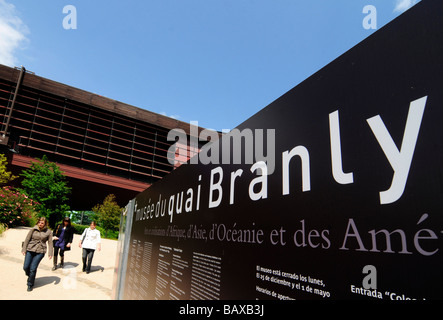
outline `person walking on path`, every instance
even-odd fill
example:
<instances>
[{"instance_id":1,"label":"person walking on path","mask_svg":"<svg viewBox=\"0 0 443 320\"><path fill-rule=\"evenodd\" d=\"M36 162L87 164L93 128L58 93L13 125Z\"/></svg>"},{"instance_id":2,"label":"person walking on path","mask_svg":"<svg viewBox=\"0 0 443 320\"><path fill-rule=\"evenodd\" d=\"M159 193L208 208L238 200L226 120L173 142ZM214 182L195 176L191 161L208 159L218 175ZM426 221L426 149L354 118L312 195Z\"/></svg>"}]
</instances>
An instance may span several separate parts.
<instances>
[{"instance_id":1,"label":"person walking on path","mask_svg":"<svg viewBox=\"0 0 443 320\"><path fill-rule=\"evenodd\" d=\"M101 240L100 231L96 229L96 222L92 221L89 228L85 229L82 234L81 239L79 243L79 247L83 249L82 252L82 256L83 266L82 271L88 274L90 273L92 260L96 249L101 250Z\"/></svg>"},{"instance_id":2,"label":"person walking on path","mask_svg":"<svg viewBox=\"0 0 443 320\"><path fill-rule=\"evenodd\" d=\"M23 268L28 277L27 282L28 289L26 290L32 292L36 276L37 270L39 264L43 258L47 250L47 243L49 247L48 255L50 260L52 257L53 247L52 232L48 228L48 220L44 217L40 217L38 220L37 225L32 228L28 233L22 246L22 253L25 257Z\"/></svg>"},{"instance_id":3,"label":"person walking on path","mask_svg":"<svg viewBox=\"0 0 443 320\"><path fill-rule=\"evenodd\" d=\"M63 268L64 264L64 255L65 251L71 250L71 244L73 240L74 230L71 225L71 221L69 217L65 217L62 223L58 225L55 229L53 233L53 237L54 243L53 245L54 249L53 262L53 266L52 270L55 271L57 268L57 264L58 254L60 254L60 267Z\"/></svg>"}]
</instances>

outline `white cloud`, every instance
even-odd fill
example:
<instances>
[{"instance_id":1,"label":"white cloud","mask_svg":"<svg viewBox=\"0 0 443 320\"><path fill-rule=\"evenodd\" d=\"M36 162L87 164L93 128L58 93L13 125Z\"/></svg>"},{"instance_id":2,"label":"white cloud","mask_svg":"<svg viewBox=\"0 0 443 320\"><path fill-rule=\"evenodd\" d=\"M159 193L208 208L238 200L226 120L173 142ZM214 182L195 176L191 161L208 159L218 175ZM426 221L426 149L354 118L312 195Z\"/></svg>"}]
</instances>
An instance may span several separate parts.
<instances>
[{"instance_id":1,"label":"white cloud","mask_svg":"<svg viewBox=\"0 0 443 320\"><path fill-rule=\"evenodd\" d=\"M394 12L399 12L401 13L407 10L420 1L418 0L396 0L395 9L394 7Z\"/></svg>"},{"instance_id":2,"label":"white cloud","mask_svg":"<svg viewBox=\"0 0 443 320\"><path fill-rule=\"evenodd\" d=\"M179 115L169 115L165 112L161 112L160 114L168 117L171 118L178 120L180 117Z\"/></svg>"},{"instance_id":3,"label":"white cloud","mask_svg":"<svg viewBox=\"0 0 443 320\"><path fill-rule=\"evenodd\" d=\"M11 66L15 66L17 62L15 54L17 50L22 48L29 39L25 36L30 33L28 28L19 17L14 5L8 3L4 0L0 0L0 64Z\"/></svg>"}]
</instances>

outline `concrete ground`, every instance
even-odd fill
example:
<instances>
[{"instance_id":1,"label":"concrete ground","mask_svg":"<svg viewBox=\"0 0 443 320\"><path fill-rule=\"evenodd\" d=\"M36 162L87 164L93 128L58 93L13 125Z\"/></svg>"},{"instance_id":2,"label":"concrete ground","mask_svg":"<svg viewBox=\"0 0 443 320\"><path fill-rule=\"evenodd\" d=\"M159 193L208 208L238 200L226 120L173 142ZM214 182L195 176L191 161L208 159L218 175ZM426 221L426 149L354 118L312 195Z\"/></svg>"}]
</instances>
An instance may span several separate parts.
<instances>
[{"instance_id":1,"label":"concrete ground","mask_svg":"<svg viewBox=\"0 0 443 320\"><path fill-rule=\"evenodd\" d=\"M71 251L65 252L65 265L63 269L51 270L53 266L53 259L49 260L47 253L38 267L37 274L33 291L27 293L27 277L23 270L24 257L21 252L21 244L30 229L22 227L7 230L0 237L0 300L112 300L112 289L117 249L117 240L102 239L101 251L96 250L92 263L91 271L88 275L82 271L82 249L78 247L80 235L75 235ZM57 261L60 262L60 256Z\"/></svg>"}]
</instances>

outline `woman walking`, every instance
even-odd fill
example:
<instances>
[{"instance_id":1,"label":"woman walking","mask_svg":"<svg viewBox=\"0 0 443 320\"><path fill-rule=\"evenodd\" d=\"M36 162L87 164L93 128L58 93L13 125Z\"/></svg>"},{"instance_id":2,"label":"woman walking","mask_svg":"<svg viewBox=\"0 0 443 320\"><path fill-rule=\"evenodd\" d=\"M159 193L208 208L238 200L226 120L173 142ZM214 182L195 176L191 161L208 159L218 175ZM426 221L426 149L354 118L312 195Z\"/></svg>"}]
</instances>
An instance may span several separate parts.
<instances>
[{"instance_id":1,"label":"woman walking","mask_svg":"<svg viewBox=\"0 0 443 320\"><path fill-rule=\"evenodd\" d=\"M71 226L71 222L69 217L65 217L62 223L58 225L55 229L53 233L54 246L53 265L52 271L55 271L57 268L57 264L58 254L60 254L60 267L63 268L64 264L64 255L65 251L71 250L71 244L73 240L74 230Z\"/></svg>"},{"instance_id":2,"label":"woman walking","mask_svg":"<svg viewBox=\"0 0 443 320\"><path fill-rule=\"evenodd\" d=\"M45 254L47 250L47 243L49 247L48 255L50 260L52 257L53 248L52 237L52 232L48 228L48 220L44 217L40 217L38 220L37 225L32 228L27 235L23 243L22 250L23 255L25 255L25 259L23 268L27 277L28 275L27 284L28 288L27 291L32 291L34 284L36 276L38 266Z\"/></svg>"},{"instance_id":3,"label":"woman walking","mask_svg":"<svg viewBox=\"0 0 443 320\"><path fill-rule=\"evenodd\" d=\"M92 260L96 249L101 250L101 240L100 231L96 229L96 222L92 221L89 228L85 229L83 233L80 240L79 247L83 249L82 252L82 257L83 265L82 272L86 271L87 275L90 273Z\"/></svg>"}]
</instances>

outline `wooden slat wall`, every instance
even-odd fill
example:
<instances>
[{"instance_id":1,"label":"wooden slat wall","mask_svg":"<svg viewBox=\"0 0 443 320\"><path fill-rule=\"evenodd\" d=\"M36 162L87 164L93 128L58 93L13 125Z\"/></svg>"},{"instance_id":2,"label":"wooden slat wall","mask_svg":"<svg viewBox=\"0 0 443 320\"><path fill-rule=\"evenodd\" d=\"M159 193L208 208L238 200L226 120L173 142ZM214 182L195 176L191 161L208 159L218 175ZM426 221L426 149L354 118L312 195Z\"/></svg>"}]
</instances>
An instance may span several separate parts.
<instances>
[{"instance_id":1,"label":"wooden slat wall","mask_svg":"<svg viewBox=\"0 0 443 320\"><path fill-rule=\"evenodd\" d=\"M189 124L115 101L30 74L26 74L19 91L12 115L9 129L10 139L15 142L23 155L40 157L44 154L58 162L104 173L150 183L161 178L174 169L174 165L168 163L167 152L172 142L167 140L167 135L170 129L179 128L189 132ZM4 124L7 118L19 71L0 65L0 130L4 130Z\"/></svg>"},{"instance_id":2,"label":"wooden slat wall","mask_svg":"<svg viewBox=\"0 0 443 320\"><path fill-rule=\"evenodd\" d=\"M99 108L115 113L159 126L169 130L175 128L184 130L187 134L191 134L189 124L184 122L136 107L111 99L79 89L54 81L32 74L26 73L23 80L23 85L32 88L71 100ZM15 83L18 78L20 70L8 67L0 64L0 78ZM204 128L198 128L200 132Z\"/></svg>"}]
</instances>

